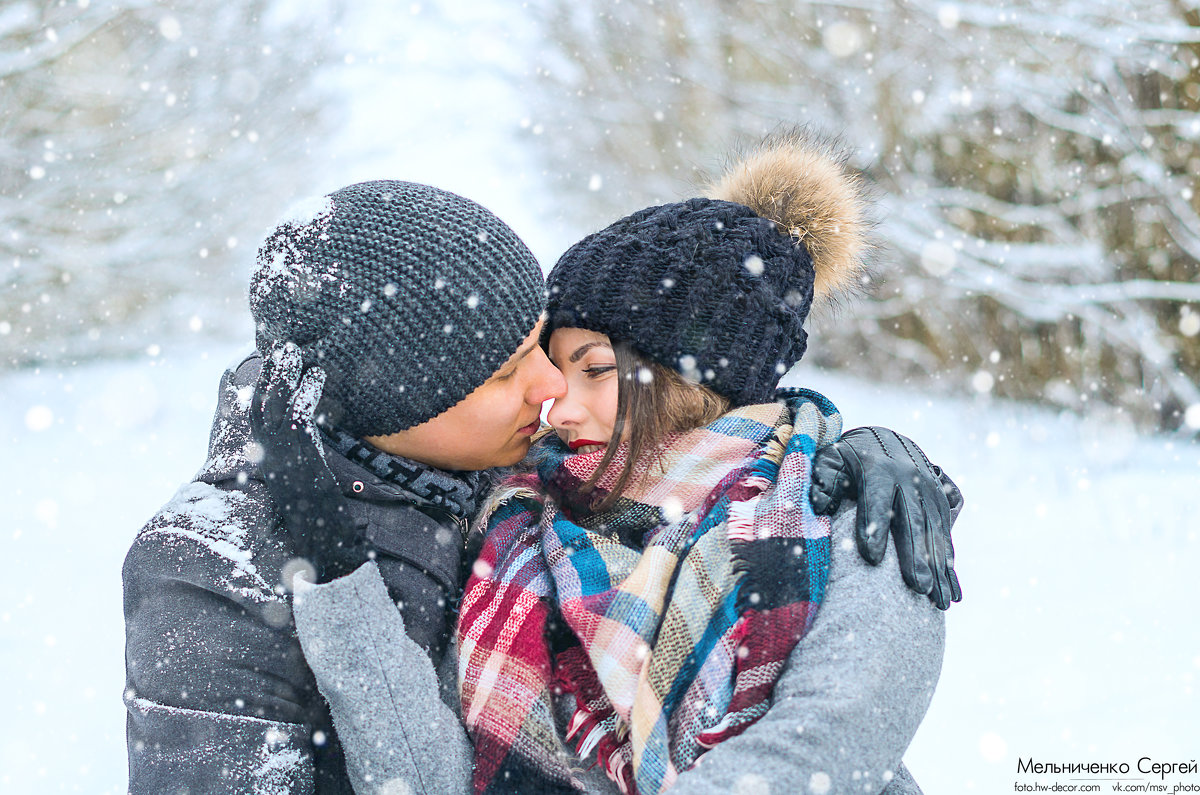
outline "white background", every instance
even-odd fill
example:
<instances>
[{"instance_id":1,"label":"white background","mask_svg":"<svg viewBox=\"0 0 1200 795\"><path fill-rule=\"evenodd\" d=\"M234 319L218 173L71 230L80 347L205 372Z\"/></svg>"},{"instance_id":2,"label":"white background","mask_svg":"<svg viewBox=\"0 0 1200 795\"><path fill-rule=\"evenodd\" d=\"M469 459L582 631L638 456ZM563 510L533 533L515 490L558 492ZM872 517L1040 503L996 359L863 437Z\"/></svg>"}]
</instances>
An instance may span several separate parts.
<instances>
[{"instance_id":1,"label":"white background","mask_svg":"<svg viewBox=\"0 0 1200 795\"><path fill-rule=\"evenodd\" d=\"M1013 792L1018 757L1050 762L1194 761L1200 748L1200 714L1195 693L1200 669L1200 624L1196 617L1200 563L1200 446L989 399L936 399L890 384L871 384L811 371L802 364L791 378L825 392L842 410L848 426L882 423L909 435L955 477L967 499L954 536L965 599L948 613L948 648L937 696L905 760L927 793ZM0 726L0 792L123 792L125 787L121 562L135 531L203 461L218 376L239 350L205 343L158 348L150 338L142 358L0 375L0 516L0 679L8 683ZM337 147L342 184L374 177L422 180L476 198L510 222L548 266L571 239L535 212L546 201L538 177L513 142L521 127L511 85L481 69L447 75L430 65L450 44L442 27L430 27L405 47L388 48L389 27L359 22L346 28L347 47L360 65L341 73L355 107ZM398 11L390 24L422 25L422 15Z\"/></svg>"}]
</instances>

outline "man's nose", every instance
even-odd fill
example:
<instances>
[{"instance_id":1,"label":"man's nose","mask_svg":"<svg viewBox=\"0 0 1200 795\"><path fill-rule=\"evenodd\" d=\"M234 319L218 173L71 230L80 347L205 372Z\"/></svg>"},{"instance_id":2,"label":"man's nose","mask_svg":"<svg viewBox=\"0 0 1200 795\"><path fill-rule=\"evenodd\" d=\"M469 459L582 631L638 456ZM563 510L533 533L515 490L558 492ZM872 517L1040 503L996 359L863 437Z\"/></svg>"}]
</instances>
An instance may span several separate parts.
<instances>
[{"instance_id":1,"label":"man's nose","mask_svg":"<svg viewBox=\"0 0 1200 795\"><path fill-rule=\"evenodd\" d=\"M527 397L530 404L543 404L546 400L562 398L566 393L566 381L561 371L551 362L542 349L538 348L529 355L536 358L533 363L536 369Z\"/></svg>"}]
</instances>

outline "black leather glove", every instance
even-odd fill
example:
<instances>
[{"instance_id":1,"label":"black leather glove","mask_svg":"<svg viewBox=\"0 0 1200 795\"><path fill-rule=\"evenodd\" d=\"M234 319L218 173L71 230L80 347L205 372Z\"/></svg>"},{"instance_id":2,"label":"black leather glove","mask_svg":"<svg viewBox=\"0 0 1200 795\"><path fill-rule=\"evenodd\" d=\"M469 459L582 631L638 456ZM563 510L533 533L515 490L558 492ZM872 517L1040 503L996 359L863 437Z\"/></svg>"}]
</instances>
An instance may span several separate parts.
<instances>
[{"instance_id":1,"label":"black leather glove","mask_svg":"<svg viewBox=\"0 0 1200 795\"><path fill-rule=\"evenodd\" d=\"M961 590L954 568L951 509L962 505L962 495L951 479L929 461L914 441L885 428L867 427L848 430L839 441L818 450L813 459L811 501L817 514L833 515L844 498L857 499L856 544L861 555L869 564L878 565L885 553L889 528L894 540L902 575L910 590L927 595L939 609L946 610L952 602L961 601Z\"/></svg>"},{"instance_id":2,"label":"black leather glove","mask_svg":"<svg viewBox=\"0 0 1200 795\"><path fill-rule=\"evenodd\" d=\"M301 350L288 342L263 356L263 364L251 404L250 423L254 438L263 448L262 475L275 506L292 541L295 554L311 565L312 573L304 577L315 582L325 582L351 572L368 559L368 548L352 523L336 480L326 463L314 416L326 375L320 367L304 367Z\"/></svg>"}]
</instances>

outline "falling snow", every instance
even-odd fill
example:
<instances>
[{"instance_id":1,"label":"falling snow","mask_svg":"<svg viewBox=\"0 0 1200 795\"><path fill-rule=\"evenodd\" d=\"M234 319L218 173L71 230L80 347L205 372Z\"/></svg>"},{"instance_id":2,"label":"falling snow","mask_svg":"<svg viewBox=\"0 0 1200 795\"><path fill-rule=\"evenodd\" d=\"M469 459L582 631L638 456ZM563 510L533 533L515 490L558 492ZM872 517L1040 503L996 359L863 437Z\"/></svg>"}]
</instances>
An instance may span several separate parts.
<instances>
[{"instance_id":1,"label":"falling snow","mask_svg":"<svg viewBox=\"0 0 1200 795\"><path fill-rule=\"evenodd\" d=\"M1197 596L1200 449L1182 436L1146 436L1121 415L1085 418L1005 403L995 397L999 378L1022 352L988 347L954 376L964 399L933 398L895 383L879 386L817 374L815 384L845 412L848 425L882 423L913 436L962 486L967 504L954 536L965 601L950 611L947 661L929 713L905 759L927 792L984 791L1010 774L1017 756L1054 754L1059 759L1122 759L1132 748L1162 758L1193 758L1200 641L1193 616ZM209 335L229 325L249 340L249 324L184 303L165 302L160 312L189 333L187 348L168 336L142 334L142 318L122 330L123 341L94 318L76 331L98 350L133 352L141 358L0 374L0 438L8 455L0 465L7 500L0 553L15 564L0 584L0 669L13 684L5 731L0 731L0 789L7 794L68 790L123 793L125 769L120 566L134 532L195 470L206 446L218 375L233 350L208 355ZM363 95L407 97L399 107L378 100L354 108L340 166L379 150L380 129L391 132L369 175L400 173L478 198L516 226L547 264L567 245L559 224L539 223L526 175L540 172L512 151L509 130L481 146L478 120L489 113L546 142L557 119L521 118L515 90L487 74L456 73L455 92L433 78L398 83L385 71L396 62L415 66L456 51L445 31L411 39L388 62L386 25L360 25L354 38L369 42L356 56L376 70L359 74ZM185 207L211 200L211 185L189 183L190 170L219 147L251 144L259 135L221 113L218 145L211 130L196 132L198 143L135 154L172 155L151 183L127 178L128 160L111 168L115 180L96 185L101 211L145 218L168 195L190 190ZM997 289L993 278L1027 273L1044 260L921 233L899 240L928 277L963 280L973 290ZM151 268L131 271L130 282L141 286L172 260L185 269L232 252L249 264L258 241L245 229L190 229L199 216L168 216L176 248L152 247ZM898 82L903 110L922 125L991 106L990 84L945 73L915 86ZM814 46L840 79L833 95L854 113L871 104L850 68L869 63L877 34L855 21L825 23ZM188 540L222 556L234 581L257 588L255 561L227 519L234 505L205 487L184 487L203 520ZM165 127L158 142L190 139L196 86L139 75L123 81ZM57 133L12 165L33 190L56 191L69 164L72 147ZM189 16L179 11L146 19L149 35L187 60L213 51ZM913 180L889 211L914 226L944 227L942 186ZM935 3L930 29L967 48L980 14L993 15L993 7ZM71 309L34 292L0 321L0 341L24 339L26 319L48 306L60 321ZM617 173L581 163L570 179L592 198L627 197ZM227 82L239 102L261 104L271 98L263 62L252 62ZM1163 317L1172 347L1200 336L1199 302L1193 296ZM1048 259L1083 277L1098 251L1071 238ZM68 247L42 240L53 262L65 254L119 259L133 243L124 238L112 248L82 247L64 234ZM1047 400L1075 406L1088 389L1062 375L1040 386ZM1040 293L1025 305L1020 291L1007 294L1020 309L1060 312L1079 292ZM259 183L263 148L236 163L236 195ZM1116 327L1105 307L1102 327L1133 346L1157 342L1138 322ZM1164 185L1164 205L1195 200L1192 187L1151 172L1144 185ZM320 200L288 213L294 223L318 226L329 209ZM1186 398L1172 425L1200 431L1200 402ZM255 460L261 451L247 445L212 463L225 470ZM33 17L32 3L15 3L0 12L0 27ZM35 46L70 42L66 24L39 30ZM3 267L32 274L33 257L23 251ZM671 131L672 114L642 109L658 130ZM1098 148L1123 144L1122 138L1088 129ZM1200 121L1178 123L1180 141L1200 136ZM278 62L285 50L255 42L252 50ZM452 113L470 124L430 124L432 114ZM984 132L1010 135L1013 121L1001 117ZM229 398L243 411L251 398L248 389ZM807 783L809 792L830 786L817 772ZM289 760L266 755L261 762L286 770ZM401 780L384 786L392 795L411 791ZM272 258L267 265L285 274L293 263ZM866 150L863 163L886 164L878 152ZM760 783L752 772L742 782L749 793ZM14 231L13 247L33 246ZM405 24L421 24L417 5ZM1114 600L1114 584L1129 583Z\"/></svg>"},{"instance_id":2,"label":"falling snow","mask_svg":"<svg viewBox=\"0 0 1200 795\"><path fill-rule=\"evenodd\" d=\"M51 427L54 421L54 416L52 410L43 405L36 405L29 408L25 414L25 424L28 429L35 432L39 431L43 431Z\"/></svg>"},{"instance_id":3,"label":"falling snow","mask_svg":"<svg viewBox=\"0 0 1200 795\"><path fill-rule=\"evenodd\" d=\"M958 255L952 246L939 241L931 241L924 246L921 252L921 265L931 276L944 276L954 269Z\"/></svg>"},{"instance_id":4,"label":"falling snow","mask_svg":"<svg viewBox=\"0 0 1200 795\"><path fill-rule=\"evenodd\" d=\"M864 46L864 37L861 29L858 25L847 22L839 22L826 27L822 37L822 41L826 49L833 55L840 58L848 57L859 51Z\"/></svg>"},{"instance_id":5,"label":"falling snow","mask_svg":"<svg viewBox=\"0 0 1200 795\"><path fill-rule=\"evenodd\" d=\"M809 384L835 400L850 425L884 423L916 438L934 461L947 467L967 497L955 534L958 567L966 598L951 609L947 661L929 713L905 759L926 792L951 791L968 779L991 782L997 768L1007 774L1018 755L1052 747L1086 754L1090 745L1117 755L1129 744L1185 759L1200 667L1191 610L1197 596L1191 572L1200 568L1200 542L1193 518L1200 513L1200 498L1194 488L1200 449L1188 442L1137 435L1129 425L1093 422L1003 403L931 399L917 392L822 376ZM124 730L119 695L123 687L120 563L136 529L193 473L208 441L208 428L221 369L241 356L229 350L205 358L164 356L159 366L120 362L2 377L0 422L7 455L0 474L13 496L0 548L9 559L23 561L0 584L0 639L23 650L21 659L0 656L0 671L22 683L11 708L22 735L7 737L3 752L17 792L39 792L37 768L59 764L64 754L89 765L95 791L123 792ZM224 527L229 506L202 485L191 489L208 522L195 543L212 544L248 586L254 561ZM136 411L121 422L79 396L97 396L115 382L170 397L151 412ZM62 420L35 432L23 416L35 404ZM1112 604L1108 585L1118 580L1155 583L1155 589L1132 589ZM90 734L65 742L58 727L68 722ZM1093 602L1111 605L1100 613L1084 609ZM61 539L70 532L70 555L63 555ZM1062 617L1070 615L1073 629L1064 633Z\"/></svg>"}]
</instances>

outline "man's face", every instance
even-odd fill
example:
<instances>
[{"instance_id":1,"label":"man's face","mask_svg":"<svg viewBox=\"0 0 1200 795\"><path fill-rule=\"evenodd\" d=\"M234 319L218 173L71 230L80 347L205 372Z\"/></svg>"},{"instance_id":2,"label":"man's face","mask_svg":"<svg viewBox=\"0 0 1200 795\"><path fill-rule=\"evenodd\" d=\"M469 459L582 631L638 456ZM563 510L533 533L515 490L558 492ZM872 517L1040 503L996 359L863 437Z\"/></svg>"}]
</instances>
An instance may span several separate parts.
<instances>
[{"instance_id":1,"label":"man's face","mask_svg":"<svg viewBox=\"0 0 1200 795\"><path fill-rule=\"evenodd\" d=\"M562 374L551 363L538 343L544 321L539 321L514 354L489 379L466 398L436 417L416 427L387 436L367 437L367 441L382 450L448 470L479 470L518 463L528 451L532 436L539 428L542 402L565 394L565 382Z\"/></svg>"}]
</instances>

